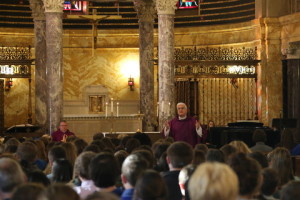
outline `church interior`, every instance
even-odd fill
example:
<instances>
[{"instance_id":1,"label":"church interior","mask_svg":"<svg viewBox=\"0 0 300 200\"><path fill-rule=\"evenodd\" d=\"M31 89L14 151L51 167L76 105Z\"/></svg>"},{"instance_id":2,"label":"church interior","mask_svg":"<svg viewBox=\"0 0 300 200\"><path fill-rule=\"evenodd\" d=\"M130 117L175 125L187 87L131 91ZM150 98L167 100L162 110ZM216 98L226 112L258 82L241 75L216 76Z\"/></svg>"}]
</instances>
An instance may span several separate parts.
<instances>
[{"instance_id":1,"label":"church interior","mask_svg":"<svg viewBox=\"0 0 300 200\"><path fill-rule=\"evenodd\" d=\"M293 200L300 199L300 0L0 0L0 200L129 200L133 199L144 200L264 200L268 199Z\"/></svg>"},{"instance_id":2,"label":"church interior","mask_svg":"<svg viewBox=\"0 0 300 200\"><path fill-rule=\"evenodd\" d=\"M49 2L40 0L2 0L0 4L0 62L1 66L0 109L0 123L2 131L9 127L20 124L34 124L43 127L46 133L50 133L57 128L60 119L68 120L69 128L85 139L90 140L90 134L97 132L134 132L138 129L145 132L155 132L160 130L164 121L175 116L175 107L178 102L185 102L188 106L190 114L197 117L202 125L213 119L216 126L227 126L228 123L242 121L255 121L271 128L273 119L300 119L299 96L300 70L300 0L229 0L169 1L110 0L66 1L54 0ZM300 128L298 121L296 128Z\"/></svg>"}]
</instances>

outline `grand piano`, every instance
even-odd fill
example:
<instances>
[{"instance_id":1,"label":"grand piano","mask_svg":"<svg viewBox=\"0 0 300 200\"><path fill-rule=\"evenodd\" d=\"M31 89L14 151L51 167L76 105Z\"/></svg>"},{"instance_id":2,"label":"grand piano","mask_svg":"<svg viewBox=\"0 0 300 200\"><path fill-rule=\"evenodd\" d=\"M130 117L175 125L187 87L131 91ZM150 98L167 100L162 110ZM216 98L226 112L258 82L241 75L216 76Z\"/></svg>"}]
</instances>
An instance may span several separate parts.
<instances>
[{"instance_id":1,"label":"grand piano","mask_svg":"<svg viewBox=\"0 0 300 200\"><path fill-rule=\"evenodd\" d=\"M252 140L252 136L254 131L258 129L260 129L264 130L267 136L267 139L266 144L272 147L274 147L279 143L280 139L280 131L275 131L269 127L263 126L263 123L255 122L249 122L241 121L243 122L228 123L228 127L212 127L209 132L208 135L207 142L219 148L226 144L230 143L230 142L235 140L239 140L243 141L250 147L254 146L255 144Z\"/></svg>"},{"instance_id":2,"label":"grand piano","mask_svg":"<svg viewBox=\"0 0 300 200\"><path fill-rule=\"evenodd\" d=\"M29 137L40 137L44 134L42 131L40 126L38 126L30 124L18 124L20 125L15 125L11 127L10 127L1 134L1 136L11 136L16 138Z\"/></svg>"}]
</instances>

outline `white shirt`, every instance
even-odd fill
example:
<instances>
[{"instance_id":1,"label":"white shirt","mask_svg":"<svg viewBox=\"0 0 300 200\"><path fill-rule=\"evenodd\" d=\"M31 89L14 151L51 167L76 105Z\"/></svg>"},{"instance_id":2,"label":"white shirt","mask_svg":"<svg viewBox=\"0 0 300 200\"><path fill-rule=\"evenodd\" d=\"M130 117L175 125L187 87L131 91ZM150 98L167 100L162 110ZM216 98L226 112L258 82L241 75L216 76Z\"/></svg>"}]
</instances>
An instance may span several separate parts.
<instances>
[{"instance_id":1,"label":"white shirt","mask_svg":"<svg viewBox=\"0 0 300 200\"><path fill-rule=\"evenodd\" d=\"M92 180L83 180L81 184L81 186L77 186L73 188L77 193L80 197L81 199L85 199L88 195L93 194L96 190L97 192L97 189Z\"/></svg>"}]
</instances>

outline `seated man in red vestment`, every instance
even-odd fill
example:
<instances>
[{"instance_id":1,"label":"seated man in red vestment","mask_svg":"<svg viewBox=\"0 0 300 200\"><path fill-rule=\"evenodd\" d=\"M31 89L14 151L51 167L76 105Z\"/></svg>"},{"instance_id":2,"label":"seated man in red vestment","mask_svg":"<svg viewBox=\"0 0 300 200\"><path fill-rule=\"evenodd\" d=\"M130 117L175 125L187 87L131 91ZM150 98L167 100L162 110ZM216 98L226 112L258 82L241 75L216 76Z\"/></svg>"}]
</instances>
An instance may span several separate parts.
<instances>
[{"instance_id":1,"label":"seated man in red vestment","mask_svg":"<svg viewBox=\"0 0 300 200\"><path fill-rule=\"evenodd\" d=\"M58 142L63 141L65 142L67 137L71 135L75 135L75 134L69 131L68 128L67 122L63 120L62 122L61 120L58 130L52 133L51 135L52 141L54 141Z\"/></svg>"},{"instance_id":2,"label":"seated man in red vestment","mask_svg":"<svg viewBox=\"0 0 300 200\"><path fill-rule=\"evenodd\" d=\"M185 103L178 103L177 106L177 114L179 115L170 121L165 123L165 126L162 132L163 132L164 137L170 136L173 137L175 141L184 141L190 144L194 147L197 144L201 142L205 142L206 137L207 135L206 130L202 129L201 125L200 124L196 119L187 115L187 107Z\"/></svg>"}]
</instances>

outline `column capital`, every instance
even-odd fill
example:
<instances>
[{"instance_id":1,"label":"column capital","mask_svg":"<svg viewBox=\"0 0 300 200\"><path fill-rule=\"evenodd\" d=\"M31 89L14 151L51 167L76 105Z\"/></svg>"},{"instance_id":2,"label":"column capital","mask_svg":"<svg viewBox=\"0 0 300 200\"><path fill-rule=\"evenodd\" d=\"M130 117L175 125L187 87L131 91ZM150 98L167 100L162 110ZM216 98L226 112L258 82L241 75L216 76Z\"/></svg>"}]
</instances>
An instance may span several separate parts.
<instances>
[{"instance_id":1,"label":"column capital","mask_svg":"<svg viewBox=\"0 0 300 200\"><path fill-rule=\"evenodd\" d=\"M64 0L43 0L46 14L48 12L53 12L62 13L63 11Z\"/></svg>"},{"instance_id":2,"label":"column capital","mask_svg":"<svg viewBox=\"0 0 300 200\"><path fill-rule=\"evenodd\" d=\"M45 12L43 4L43 1L41 0L30 0L30 7L32 11L32 16L34 20L45 20Z\"/></svg>"},{"instance_id":3,"label":"column capital","mask_svg":"<svg viewBox=\"0 0 300 200\"><path fill-rule=\"evenodd\" d=\"M176 5L178 1L179 0L155 0L156 6L157 11L158 15L175 15Z\"/></svg>"},{"instance_id":4,"label":"column capital","mask_svg":"<svg viewBox=\"0 0 300 200\"><path fill-rule=\"evenodd\" d=\"M155 5L155 4L154 0L133 0L134 5L136 12L137 10L138 17L140 22L143 21L152 21L153 23L156 14Z\"/></svg>"}]
</instances>

